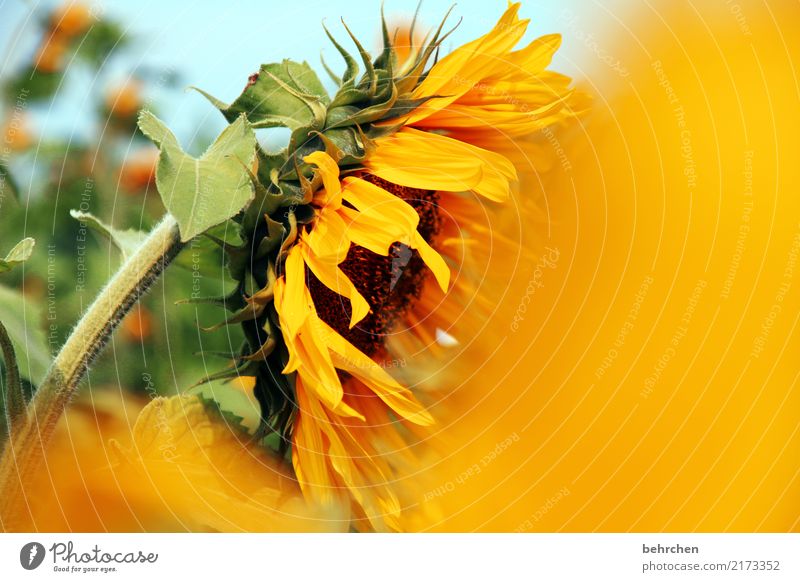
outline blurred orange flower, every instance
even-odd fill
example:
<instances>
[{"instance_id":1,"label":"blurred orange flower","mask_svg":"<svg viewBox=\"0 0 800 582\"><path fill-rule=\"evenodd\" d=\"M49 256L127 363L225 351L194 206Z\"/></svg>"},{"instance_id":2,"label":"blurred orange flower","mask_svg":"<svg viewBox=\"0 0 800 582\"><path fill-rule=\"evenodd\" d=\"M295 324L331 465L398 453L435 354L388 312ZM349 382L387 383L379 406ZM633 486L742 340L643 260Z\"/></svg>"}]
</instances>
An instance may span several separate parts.
<instances>
[{"instance_id":1,"label":"blurred orange flower","mask_svg":"<svg viewBox=\"0 0 800 582\"><path fill-rule=\"evenodd\" d=\"M66 2L54 10L51 16L51 29L70 37L80 34L90 26L93 18L91 11L87 6L79 2Z\"/></svg>"},{"instance_id":2,"label":"blurred orange flower","mask_svg":"<svg viewBox=\"0 0 800 582\"><path fill-rule=\"evenodd\" d=\"M141 81L134 79L128 79L127 81L111 88L107 93L105 102L106 108L110 115L118 118L125 119L133 118L142 106L142 91L143 87Z\"/></svg>"},{"instance_id":3,"label":"blurred orange flower","mask_svg":"<svg viewBox=\"0 0 800 582\"><path fill-rule=\"evenodd\" d=\"M69 43L69 39L64 35L57 32L53 32L44 38L40 46L34 59L34 67L39 71L45 73L54 73L62 70L64 66Z\"/></svg>"},{"instance_id":4,"label":"blurred orange flower","mask_svg":"<svg viewBox=\"0 0 800 582\"><path fill-rule=\"evenodd\" d=\"M124 161L119 171L119 183L123 190L129 193L138 193L154 183L155 177L155 170L158 160L158 150L154 148L142 148L128 156Z\"/></svg>"},{"instance_id":5,"label":"blurred orange flower","mask_svg":"<svg viewBox=\"0 0 800 582\"><path fill-rule=\"evenodd\" d=\"M122 322L122 330L126 339L131 342L140 343L149 339L152 335L154 324L154 319L152 314L149 309L141 304L139 304L131 310Z\"/></svg>"}]
</instances>

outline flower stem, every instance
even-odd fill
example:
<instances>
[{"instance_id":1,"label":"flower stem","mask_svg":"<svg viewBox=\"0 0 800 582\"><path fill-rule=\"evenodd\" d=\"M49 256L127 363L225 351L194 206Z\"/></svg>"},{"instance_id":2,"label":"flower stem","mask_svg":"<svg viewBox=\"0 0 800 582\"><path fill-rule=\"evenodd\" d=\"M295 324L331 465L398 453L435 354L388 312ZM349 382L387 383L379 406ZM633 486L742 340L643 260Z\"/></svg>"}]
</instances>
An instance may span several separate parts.
<instances>
[{"instance_id":1,"label":"flower stem","mask_svg":"<svg viewBox=\"0 0 800 582\"><path fill-rule=\"evenodd\" d=\"M10 430L0 461L0 528L8 531L16 528L22 514L27 513L28 501L25 495L25 486L45 461L44 452L58 421L92 363L106 345L113 331L122 319L161 274L183 246L175 219L168 213L151 232L142 244L121 266L82 317L55 358L47 374L28 405L24 420L14 430Z\"/></svg>"}]
</instances>

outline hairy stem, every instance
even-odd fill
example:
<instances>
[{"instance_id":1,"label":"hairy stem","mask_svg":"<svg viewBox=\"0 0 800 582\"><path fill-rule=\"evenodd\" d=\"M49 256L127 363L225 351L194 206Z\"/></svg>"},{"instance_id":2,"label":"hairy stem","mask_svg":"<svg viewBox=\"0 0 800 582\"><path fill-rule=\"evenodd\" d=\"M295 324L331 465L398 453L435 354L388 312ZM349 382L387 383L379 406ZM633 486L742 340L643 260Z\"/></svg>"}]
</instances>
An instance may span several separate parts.
<instances>
[{"instance_id":1,"label":"hairy stem","mask_svg":"<svg viewBox=\"0 0 800 582\"><path fill-rule=\"evenodd\" d=\"M7 531L14 529L21 515L27 514L28 500L25 496L24 486L43 464L45 449L54 431L56 424L92 363L107 343L114 329L179 252L182 246L176 220L168 213L133 255L124 262L82 317L55 358L45 378L34 395L23 420L9 436L0 459L0 526Z\"/></svg>"}]
</instances>

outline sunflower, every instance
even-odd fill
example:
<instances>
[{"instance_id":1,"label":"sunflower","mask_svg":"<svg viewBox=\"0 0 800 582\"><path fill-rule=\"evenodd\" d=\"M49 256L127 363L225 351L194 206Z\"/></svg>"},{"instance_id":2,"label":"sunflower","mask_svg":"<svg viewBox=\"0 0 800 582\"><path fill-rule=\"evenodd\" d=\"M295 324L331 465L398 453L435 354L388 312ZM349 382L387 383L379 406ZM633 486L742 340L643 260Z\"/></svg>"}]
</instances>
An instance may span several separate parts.
<instances>
[{"instance_id":1,"label":"sunflower","mask_svg":"<svg viewBox=\"0 0 800 582\"><path fill-rule=\"evenodd\" d=\"M214 377L248 375L256 377L254 392L262 408L262 435L278 434L281 450L290 449L295 475L305 495L321 505L352 504L352 525L357 529L400 529L403 491L396 484L415 464L414 442L427 437L435 419L418 397L425 387L414 375L443 360L460 339L453 334L456 319L474 322L492 301L475 293L483 273L477 268L488 245L514 243L486 227L486 216L498 213L516 190L520 179L513 159L527 139L535 152L536 130L573 118L584 104L567 77L545 70L559 44L558 36L547 36L515 51L529 21L518 18L519 4L511 4L491 31L431 65L444 38L443 24L417 46L414 22L396 50L384 21L384 50L373 61L352 33L366 72L359 76L357 61L328 33L348 67L341 78L327 69L339 87L332 99L307 65L288 61L263 66L230 106L208 96L230 122L244 112L255 127L286 126L292 130L289 146L279 153L260 151L258 173L252 177L257 197L240 219L245 244L229 250L231 271L240 281L240 304L236 295L224 298L238 310L225 323L242 323L247 339L234 369ZM464 306L476 307L470 318L459 317Z\"/></svg>"}]
</instances>

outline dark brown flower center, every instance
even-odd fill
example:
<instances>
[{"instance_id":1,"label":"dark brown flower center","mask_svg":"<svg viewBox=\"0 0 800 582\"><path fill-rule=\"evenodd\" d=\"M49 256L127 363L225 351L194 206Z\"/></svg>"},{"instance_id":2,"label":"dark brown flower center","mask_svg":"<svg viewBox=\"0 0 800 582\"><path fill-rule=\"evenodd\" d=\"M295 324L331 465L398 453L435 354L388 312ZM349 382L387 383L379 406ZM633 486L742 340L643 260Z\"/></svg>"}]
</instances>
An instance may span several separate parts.
<instances>
[{"instance_id":1,"label":"dark brown flower center","mask_svg":"<svg viewBox=\"0 0 800 582\"><path fill-rule=\"evenodd\" d=\"M319 317L361 351L370 356L378 355L383 347L383 339L391 324L405 313L419 295L428 270L418 253L404 244L394 243L390 249L388 256L382 256L362 247L351 245L346 260L339 266L371 306L371 312L352 329L349 329L351 310L349 300L326 287L312 273L308 273L308 286ZM437 192L399 186L366 174L363 178L402 199L415 209L420 218L418 231L430 244L440 229L439 197Z\"/></svg>"}]
</instances>

